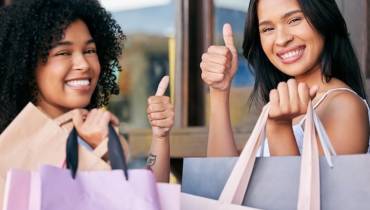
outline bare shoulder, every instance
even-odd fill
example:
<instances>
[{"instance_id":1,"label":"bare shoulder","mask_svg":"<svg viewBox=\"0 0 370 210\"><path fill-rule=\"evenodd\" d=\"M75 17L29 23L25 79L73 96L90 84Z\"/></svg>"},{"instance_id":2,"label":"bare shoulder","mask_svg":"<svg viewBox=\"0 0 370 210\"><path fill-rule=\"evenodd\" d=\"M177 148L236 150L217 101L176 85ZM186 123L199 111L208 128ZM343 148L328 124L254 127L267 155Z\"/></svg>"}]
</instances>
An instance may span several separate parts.
<instances>
[{"instance_id":1,"label":"bare shoulder","mask_svg":"<svg viewBox=\"0 0 370 210\"><path fill-rule=\"evenodd\" d=\"M368 121L368 110L362 98L355 94L351 92L347 91L338 91L329 95L326 101L326 105L323 110L326 114L324 115L343 116L347 116L352 118L356 118L357 117L362 118Z\"/></svg>"},{"instance_id":2,"label":"bare shoulder","mask_svg":"<svg viewBox=\"0 0 370 210\"><path fill-rule=\"evenodd\" d=\"M369 134L369 125L368 110L363 100L355 94L348 91L340 91L329 94L319 112L319 115L338 154L349 154L366 152L368 144Z\"/></svg>"}]
</instances>

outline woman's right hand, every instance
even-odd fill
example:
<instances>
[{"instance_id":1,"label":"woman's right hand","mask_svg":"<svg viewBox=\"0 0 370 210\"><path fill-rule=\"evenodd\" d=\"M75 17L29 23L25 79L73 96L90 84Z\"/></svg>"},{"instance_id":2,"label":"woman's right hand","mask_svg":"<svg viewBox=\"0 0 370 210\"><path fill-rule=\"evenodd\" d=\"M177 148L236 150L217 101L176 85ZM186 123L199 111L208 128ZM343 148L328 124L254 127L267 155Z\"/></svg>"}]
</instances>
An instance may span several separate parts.
<instances>
[{"instance_id":1,"label":"woman's right hand","mask_svg":"<svg viewBox=\"0 0 370 210\"><path fill-rule=\"evenodd\" d=\"M101 108L102 109L93 109L88 112L80 110L75 110L76 112L73 118L73 123L75 127L80 138L81 138L92 147L94 148L98 146L102 140L104 140L108 135L109 130L108 127L109 123L112 123L113 126L119 126L119 119L114 115L110 112L106 110Z\"/></svg>"},{"instance_id":2,"label":"woman's right hand","mask_svg":"<svg viewBox=\"0 0 370 210\"><path fill-rule=\"evenodd\" d=\"M269 120L270 122L288 124L292 125L292 120L297 117L306 113L309 101L314 98L318 89L317 85L310 88L304 83L299 83L299 85L295 79L290 79L286 82L280 82L276 89L271 90L269 96L270 101Z\"/></svg>"},{"instance_id":3,"label":"woman's right hand","mask_svg":"<svg viewBox=\"0 0 370 210\"><path fill-rule=\"evenodd\" d=\"M209 85L213 89L223 91L229 90L230 88L232 79L237 69L238 65L238 54L234 44L232 28L230 24L224 24L223 29L223 38L226 46L217 46L213 45L208 48L207 52L202 55L202 60L200 65L202 72L201 76L204 82Z\"/></svg>"}]
</instances>

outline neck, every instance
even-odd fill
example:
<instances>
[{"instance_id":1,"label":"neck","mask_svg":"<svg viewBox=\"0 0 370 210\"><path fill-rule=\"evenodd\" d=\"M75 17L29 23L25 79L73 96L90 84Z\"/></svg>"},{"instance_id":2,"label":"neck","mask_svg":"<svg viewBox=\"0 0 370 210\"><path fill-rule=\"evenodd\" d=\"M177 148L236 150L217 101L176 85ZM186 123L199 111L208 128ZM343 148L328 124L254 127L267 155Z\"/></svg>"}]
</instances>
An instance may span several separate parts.
<instances>
[{"instance_id":1,"label":"neck","mask_svg":"<svg viewBox=\"0 0 370 210\"><path fill-rule=\"evenodd\" d=\"M323 73L322 75L320 64L310 70L305 73L306 74L296 76L295 78L299 84L301 82L306 84L310 87L315 86L315 85L319 87L319 92L325 84L326 83L323 79Z\"/></svg>"}]
</instances>

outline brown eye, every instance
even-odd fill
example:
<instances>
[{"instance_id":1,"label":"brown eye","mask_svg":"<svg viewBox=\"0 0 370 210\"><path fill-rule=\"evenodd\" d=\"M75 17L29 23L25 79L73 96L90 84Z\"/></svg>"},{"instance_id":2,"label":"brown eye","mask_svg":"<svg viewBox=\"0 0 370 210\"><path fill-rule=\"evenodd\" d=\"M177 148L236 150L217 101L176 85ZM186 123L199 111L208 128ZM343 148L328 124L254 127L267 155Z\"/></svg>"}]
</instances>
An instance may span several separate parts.
<instances>
[{"instance_id":1,"label":"brown eye","mask_svg":"<svg viewBox=\"0 0 370 210\"><path fill-rule=\"evenodd\" d=\"M297 17L292 19L288 22L288 24L292 24L300 22L302 19L302 18Z\"/></svg>"},{"instance_id":2,"label":"brown eye","mask_svg":"<svg viewBox=\"0 0 370 210\"><path fill-rule=\"evenodd\" d=\"M85 51L85 54L96 54L96 49L89 49Z\"/></svg>"},{"instance_id":3,"label":"brown eye","mask_svg":"<svg viewBox=\"0 0 370 210\"><path fill-rule=\"evenodd\" d=\"M71 55L71 53L67 51L62 51L58 52L54 55L57 56L67 56Z\"/></svg>"},{"instance_id":4,"label":"brown eye","mask_svg":"<svg viewBox=\"0 0 370 210\"><path fill-rule=\"evenodd\" d=\"M262 28L261 31L262 33L266 33L271 31L275 29L271 27L265 27L267 28Z\"/></svg>"}]
</instances>

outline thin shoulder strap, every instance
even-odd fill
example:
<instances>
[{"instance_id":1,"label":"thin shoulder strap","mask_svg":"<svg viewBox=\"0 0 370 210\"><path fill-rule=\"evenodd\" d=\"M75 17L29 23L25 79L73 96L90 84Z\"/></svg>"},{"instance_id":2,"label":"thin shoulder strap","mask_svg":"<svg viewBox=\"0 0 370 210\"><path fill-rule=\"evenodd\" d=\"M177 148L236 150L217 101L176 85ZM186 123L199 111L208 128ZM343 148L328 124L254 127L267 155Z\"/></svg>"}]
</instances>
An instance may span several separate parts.
<instances>
[{"instance_id":1,"label":"thin shoulder strap","mask_svg":"<svg viewBox=\"0 0 370 210\"><path fill-rule=\"evenodd\" d=\"M315 109L326 99L328 95L334 92L343 91L347 91L352 93L359 97L363 100L366 105L369 111L369 107L366 101L367 100L362 99L356 92L351 89L347 88L333 88L335 89L331 89L325 92L323 96L317 101L313 107ZM303 125L305 118L303 118L299 121L298 125L299 124L300 126ZM370 111L369 113L369 120L370 118Z\"/></svg>"},{"instance_id":2,"label":"thin shoulder strap","mask_svg":"<svg viewBox=\"0 0 370 210\"><path fill-rule=\"evenodd\" d=\"M325 100L328 95L334 92L342 91L346 91L350 92L354 94L362 99L356 92L351 89L347 88L333 88L335 89L331 89L325 92L325 94L318 100L314 106L314 110L315 109Z\"/></svg>"}]
</instances>

